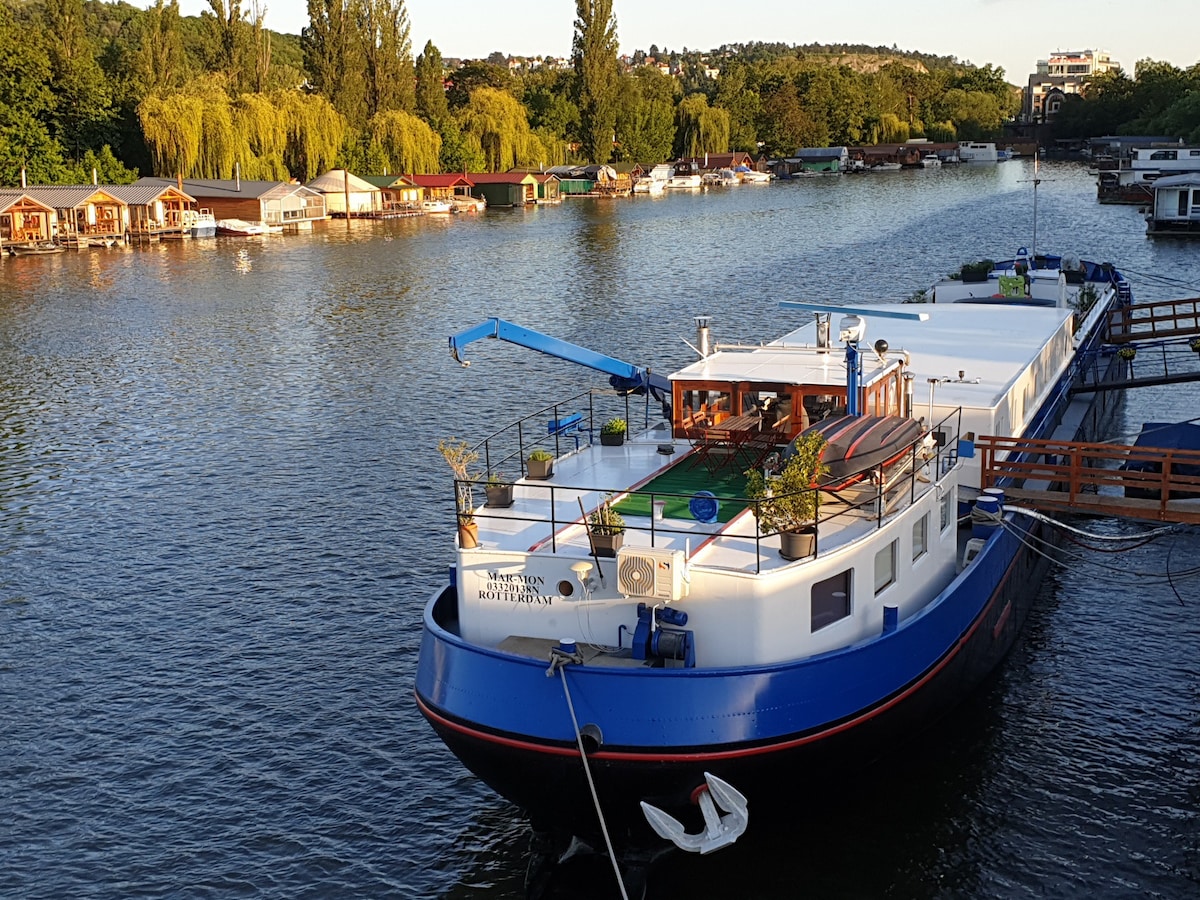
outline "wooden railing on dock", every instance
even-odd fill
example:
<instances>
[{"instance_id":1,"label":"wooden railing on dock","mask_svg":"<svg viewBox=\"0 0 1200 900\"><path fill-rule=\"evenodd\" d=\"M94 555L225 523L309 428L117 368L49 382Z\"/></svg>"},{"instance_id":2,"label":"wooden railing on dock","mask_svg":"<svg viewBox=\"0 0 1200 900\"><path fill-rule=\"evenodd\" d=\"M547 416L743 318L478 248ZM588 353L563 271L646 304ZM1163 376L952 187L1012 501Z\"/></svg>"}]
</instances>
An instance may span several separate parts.
<instances>
[{"instance_id":1,"label":"wooden railing on dock","mask_svg":"<svg viewBox=\"0 0 1200 900\"><path fill-rule=\"evenodd\" d=\"M1136 446L982 436L975 444L981 455L981 487L1001 486L1007 497L1041 509L1074 511L1088 514L1184 523L1200 523L1200 450L1165 449Z\"/></svg>"},{"instance_id":2,"label":"wooden railing on dock","mask_svg":"<svg viewBox=\"0 0 1200 900\"><path fill-rule=\"evenodd\" d=\"M1115 344L1129 343L1134 341L1200 335L1200 298L1190 298L1137 304L1113 309L1109 314L1109 342Z\"/></svg>"}]
</instances>

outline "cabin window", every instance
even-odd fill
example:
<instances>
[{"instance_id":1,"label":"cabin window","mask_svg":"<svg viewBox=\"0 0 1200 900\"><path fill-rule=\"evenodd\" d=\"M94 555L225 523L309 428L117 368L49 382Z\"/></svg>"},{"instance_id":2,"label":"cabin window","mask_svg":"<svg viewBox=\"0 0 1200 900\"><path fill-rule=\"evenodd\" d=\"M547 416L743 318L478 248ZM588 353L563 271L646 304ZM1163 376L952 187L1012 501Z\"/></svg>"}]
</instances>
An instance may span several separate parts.
<instances>
[{"instance_id":1,"label":"cabin window","mask_svg":"<svg viewBox=\"0 0 1200 900\"><path fill-rule=\"evenodd\" d=\"M913 524L912 535L912 560L915 561L926 553L928 549L928 534L929 514L927 513Z\"/></svg>"},{"instance_id":2,"label":"cabin window","mask_svg":"<svg viewBox=\"0 0 1200 900\"><path fill-rule=\"evenodd\" d=\"M893 541L876 553L874 565L874 592L876 596L896 582L896 542Z\"/></svg>"},{"instance_id":3,"label":"cabin window","mask_svg":"<svg viewBox=\"0 0 1200 900\"><path fill-rule=\"evenodd\" d=\"M851 580L851 571L847 570L813 585L811 593L811 632L815 632L849 616L851 612L850 596Z\"/></svg>"},{"instance_id":4,"label":"cabin window","mask_svg":"<svg viewBox=\"0 0 1200 900\"><path fill-rule=\"evenodd\" d=\"M956 504L955 498L953 493L948 493L941 499L940 512L940 530L944 531L949 527L951 523L956 521L956 516L952 515Z\"/></svg>"}]
</instances>

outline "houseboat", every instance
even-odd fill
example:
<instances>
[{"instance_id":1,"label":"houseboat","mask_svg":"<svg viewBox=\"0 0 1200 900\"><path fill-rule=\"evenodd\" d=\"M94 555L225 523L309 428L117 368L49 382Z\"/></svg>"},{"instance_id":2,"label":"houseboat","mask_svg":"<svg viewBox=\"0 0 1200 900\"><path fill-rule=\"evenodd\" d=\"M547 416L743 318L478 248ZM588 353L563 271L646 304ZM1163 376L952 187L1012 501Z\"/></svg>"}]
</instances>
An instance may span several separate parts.
<instances>
[{"instance_id":1,"label":"houseboat","mask_svg":"<svg viewBox=\"0 0 1200 900\"><path fill-rule=\"evenodd\" d=\"M959 141L958 155L959 161L964 163L977 162L999 162L999 155L995 144L991 142Z\"/></svg>"},{"instance_id":2,"label":"houseboat","mask_svg":"<svg viewBox=\"0 0 1200 900\"><path fill-rule=\"evenodd\" d=\"M1152 205L1146 216L1148 236L1200 237L1200 172L1159 178L1152 184Z\"/></svg>"},{"instance_id":3,"label":"houseboat","mask_svg":"<svg viewBox=\"0 0 1200 900\"><path fill-rule=\"evenodd\" d=\"M449 576L426 606L415 691L420 711L465 767L526 812L548 855L582 843L623 859L667 840L688 851L710 852L738 839L752 811L803 800L810 781L844 773L862 779L869 764L971 693L1008 652L1022 626L1048 562L1034 547L1055 537L1048 524L1007 507L994 488L983 494L976 435L1095 439L1118 402L1112 392L1071 393L1088 358L1092 377L1115 379L1125 370L1119 356L1099 353L1111 310L1132 300L1127 282L1112 266L1022 252L972 284L944 277L915 305L778 305L794 326L770 342L714 343L708 317L697 317L696 360L668 376L494 318L450 338L451 353L461 364L472 340L495 336L609 374L609 388L543 405L498 432L475 439L453 487L457 540ZM508 497L479 505L486 481L517 469ZM610 418L631 424L620 446L598 440ZM811 498L811 520L797 522L780 513L800 497ZM805 465L798 491L785 490L793 465Z\"/></svg>"},{"instance_id":4,"label":"houseboat","mask_svg":"<svg viewBox=\"0 0 1200 900\"><path fill-rule=\"evenodd\" d=\"M1200 147L1174 146L1170 147L1154 146L1142 148L1133 148L1128 159L1112 160L1107 165L1097 164L1097 199L1103 203L1119 203L1149 205L1153 198L1155 182L1163 177L1200 173Z\"/></svg>"}]
</instances>

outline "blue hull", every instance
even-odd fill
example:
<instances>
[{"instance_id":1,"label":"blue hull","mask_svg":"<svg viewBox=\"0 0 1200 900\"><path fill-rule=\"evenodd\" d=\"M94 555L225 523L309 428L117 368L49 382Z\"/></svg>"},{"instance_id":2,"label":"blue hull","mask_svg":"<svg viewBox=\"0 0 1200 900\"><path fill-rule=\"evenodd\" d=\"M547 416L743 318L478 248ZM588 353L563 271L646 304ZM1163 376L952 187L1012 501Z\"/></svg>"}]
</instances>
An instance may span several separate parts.
<instances>
[{"instance_id":1,"label":"blue hull","mask_svg":"<svg viewBox=\"0 0 1200 900\"><path fill-rule=\"evenodd\" d=\"M600 736L585 744L604 815L619 844L632 847L650 836L637 801L644 800L694 823L699 822L690 799L708 771L736 786L757 810L801 796L837 773L879 758L964 700L997 667L1016 641L1049 562L1031 548L1053 544L1056 533L1028 517L1007 513L1006 528L995 528L976 558L933 602L890 632L820 656L773 665L719 669L568 666L563 670L578 723L594 726ZM595 837L597 820L580 759L561 674L547 674L548 663L471 644L458 637L456 588L450 583L427 605L416 683L417 704L444 742L467 767L503 796L526 810L535 830ZM1061 379L1026 434L1044 438L1066 423L1080 440L1094 439L1104 432L1121 398L1117 392L1099 392L1072 405L1071 387L1081 376L1075 368ZM1104 379L1117 378L1124 365L1113 356L1099 360ZM1082 359L1101 342L1098 334L1079 351Z\"/></svg>"},{"instance_id":2,"label":"blue hull","mask_svg":"<svg viewBox=\"0 0 1200 900\"><path fill-rule=\"evenodd\" d=\"M637 798L674 811L688 809L692 793L708 771L736 785L754 801L805 788L810 780L827 778L830 764L858 764L884 753L905 735L953 707L978 686L1011 648L1037 591L1029 586L1044 573L1044 559L1027 551L1010 531L997 530L973 565L930 608L889 635L825 656L781 666L728 670L567 668L567 678L578 721L599 726L603 743L588 755L608 822L636 842L643 826ZM546 664L488 651L463 642L442 626L455 607L454 589L447 587L427 607L416 689L419 706L447 746L483 781L528 812L535 829L587 834L595 821L560 677L547 678Z\"/></svg>"}]
</instances>

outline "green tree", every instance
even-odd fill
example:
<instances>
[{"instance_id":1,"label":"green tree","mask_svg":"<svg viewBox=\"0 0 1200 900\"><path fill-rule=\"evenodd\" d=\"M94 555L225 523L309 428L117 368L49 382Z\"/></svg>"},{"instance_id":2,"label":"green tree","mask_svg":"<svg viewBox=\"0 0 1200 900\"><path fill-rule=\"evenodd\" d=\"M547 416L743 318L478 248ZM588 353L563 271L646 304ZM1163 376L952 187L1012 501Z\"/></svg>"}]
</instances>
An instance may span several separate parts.
<instances>
[{"instance_id":1,"label":"green tree","mask_svg":"<svg viewBox=\"0 0 1200 900\"><path fill-rule=\"evenodd\" d=\"M450 109L463 109L470 101L470 97L477 88L488 87L503 91L516 96L520 91L520 85L507 68L480 61L472 61L465 64L450 73L449 77L450 85L446 95Z\"/></svg>"},{"instance_id":2,"label":"green tree","mask_svg":"<svg viewBox=\"0 0 1200 900\"><path fill-rule=\"evenodd\" d=\"M518 165L537 165L546 162L546 150L530 129L524 109L512 94L492 88L482 87L475 90L462 114L462 131L476 140L483 153L486 172L505 171Z\"/></svg>"},{"instance_id":3,"label":"green tree","mask_svg":"<svg viewBox=\"0 0 1200 900\"><path fill-rule=\"evenodd\" d=\"M446 97L444 65L441 53L431 40L426 43L423 53L417 57L415 68L415 107L417 113L436 129L446 121L449 113L449 105Z\"/></svg>"},{"instance_id":4,"label":"green tree","mask_svg":"<svg viewBox=\"0 0 1200 900\"><path fill-rule=\"evenodd\" d=\"M616 21L612 11L612 0L576 0L577 14L573 47L574 66L577 77L577 104L580 114L580 129L581 149L586 159L597 163L606 163L611 159L615 124L618 75Z\"/></svg>"},{"instance_id":5,"label":"green tree","mask_svg":"<svg viewBox=\"0 0 1200 900\"><path fill-rule=\"evenodd\" d=\"M254 67L252 45L253 29L242 7L242 0L207 0L210 10L202 12L201 21L207 40L207 53L210 70L223 74L231 92L235 94L251 86Z\"/></svg>"},{"instance_id":6,"label":"green tree","mask_svg":"<svg viewBox=\"0 0 1200 900\"><path fill-rule=\"evenodd\" d=\"M543 68L526 75L523 81L524 89L522 101L527 110L531 127L540 132L555 135L558 140L578 135L580 116L572 98L574 83L574 73Z\"/></svg>"},{"instance_id":7,"label":"green tree","mask_svg":"<svg viewBox=\"0 0 1200 900\"><path fill-rule=\"evenodd\" d=\"M22 170L26 172L27 183L54 183L62 180L65 173L61 147L52 137L43 120L55 108L55 99L50 89L50 69L47 57L37 40L31 40L27 29L15 26L9 7L0 3L0 183L11 186L19 185Z\"/></svg>"},{"instance_id":8,"label":"green tree","mask_svg":"<svg viewBox=\"0 0 1200 900\"><path fill-rule=\"evenodd\" d=\"M694 157L709 153L728 153L729 133L729 113L723 109L709 107L704 94L697 93L684 98L676 109L676 136L675 147L678 157Z\"/></svg>"},{"instance_id":9,"label":"green tree","mask_svg":"<svg viewBox=\"0 0 1200 900\"><path fill-rule=\"evenodd\" d=\"M715 95L714 105L727 110L730 117L730 145L732 149L756 153L758 149L758 137L755 123L761 108L760 96L748 86L746 65L736 59L729 59L723 64Z\"/></svg>"},{"instance_id":10,"label":"green tree","mask_svg":"<svg viewBox=\"0 0 1200 900\"><path fill-rule=\"evenodd\" d=\"M642 67L630 75L621 75L616 124L617 155L619 159L632 162L656 163L668 159L672 152L675 133L674 100L678 82L661 74L657 69Z\"/></svg>"},{"instance_id":11,"label":"green tree","mask_svg":"<svg viewBox=\"0 0 1200 900\"><path fill-rule=\"evenodd\" d=\"M178 89L187 81L188 69L183 46L178 0L156 0L155 5L148 10L142 18L139 30L140 41L132 65L137 95L142 96L157 92L170 92Z\"/></svg>"},{"instance_id":12,"label":"green tree","mask_svg":"<svg viewBox=\"0 0 1200 900\"><path fill-rule=\"evenodd\" d=\"M422 174L439 172L439 157L442 141L440 136L425 122L412 114L399 110L389 110L376 115L368 124L367 131L370 143L380 151L380 155L388 172L416 173Z\"/></svg>"},{"instance_id":13,"label":"green tree","mask_svg":"<svg viewBox=\"0 0 1200 900\"><path fill-rule=\"evenodd\" d=\"M404 0L358 0L357 15L358 34L364 63L366 114L368 119L388 110L401 110L410 111L415 107L413 59L411 51L410 26Z\"/></svg>"},{"instance_id":14,"label":"green tree","mask_svg":"<svg viewBox=\"0 0 1200 900\"><path fill-rule=\"evenodd\" d=\"M95 51L85 26L83 0L46 0L44 7L44 23L49 35L47 46L50 63L50 83L57 100L54 110L49 116L50 130L71 154L79 156L89 148L98 148L112 139L114 116L109 82L97 63Z\"/></svg>"},{"instance_id":15,"label":"green tree","mask_svg":"<svg viewBox=\"0 0 1200 900\"><path fill-rule=\"evenodd\" d=\"M442 142L439 161L442 172L476 172L483 171L487 164L482 147L475 136L465 132L453 117L444 124L441 134Z\"/></svg>"},{"instance_id":16,"label":"green tree","mask_svg":"<svg viewBox=\"0 0 1200 900\"><path fill-rule=\"evenodd\" d=\"M315 91L325 96L333 106L350 125L356 127L365 122L365 87L362 75L364 64L351 9L348 0L308 0L309 26L302 30L301 41L310 82Z\"/></svg>"}]
</instances>

